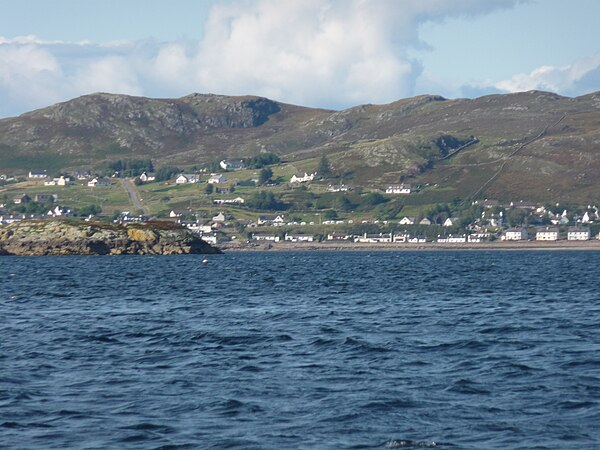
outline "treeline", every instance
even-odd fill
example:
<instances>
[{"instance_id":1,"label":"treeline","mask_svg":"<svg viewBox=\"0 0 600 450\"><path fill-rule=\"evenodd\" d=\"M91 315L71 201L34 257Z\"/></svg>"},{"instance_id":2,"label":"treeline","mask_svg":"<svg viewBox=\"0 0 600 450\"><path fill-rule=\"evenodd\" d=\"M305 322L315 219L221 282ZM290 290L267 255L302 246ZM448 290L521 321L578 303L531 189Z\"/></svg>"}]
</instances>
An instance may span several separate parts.
<instances>
[{"instance_id":1,"label":"treeline","mask_svg":"<svg viewBox=\"0 0 600 450\"><path fill-rule=\"evenodd\" d=\"M108 169L113 172L117 172L122 177L136 177L140 175L144 172L154 172L154 167L152 161L149 159L129 159L125 160L108 161L107 165Z\"/></svg>"}]
</instances>

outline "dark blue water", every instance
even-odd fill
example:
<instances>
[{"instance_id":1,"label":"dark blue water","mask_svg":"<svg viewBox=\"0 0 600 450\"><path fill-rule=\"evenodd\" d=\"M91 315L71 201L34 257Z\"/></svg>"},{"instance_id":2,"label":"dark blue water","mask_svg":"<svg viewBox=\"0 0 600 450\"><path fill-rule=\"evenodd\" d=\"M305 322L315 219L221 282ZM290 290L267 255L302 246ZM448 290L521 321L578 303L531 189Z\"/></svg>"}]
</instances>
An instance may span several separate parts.
<instances>
[{"instance_id":1,"label":"dark blue water","mask_svg":"<svg viewBox=\"0 0 600 450\"><path fill-rule=\"evenodd\" d=\"M205 267L198 257L0 257L0 448L78 448L327 449L437 446L452 449L589 449L600 448L600 252L462 252L294 253L216 254Z\"/></svg>"}]
</instances>

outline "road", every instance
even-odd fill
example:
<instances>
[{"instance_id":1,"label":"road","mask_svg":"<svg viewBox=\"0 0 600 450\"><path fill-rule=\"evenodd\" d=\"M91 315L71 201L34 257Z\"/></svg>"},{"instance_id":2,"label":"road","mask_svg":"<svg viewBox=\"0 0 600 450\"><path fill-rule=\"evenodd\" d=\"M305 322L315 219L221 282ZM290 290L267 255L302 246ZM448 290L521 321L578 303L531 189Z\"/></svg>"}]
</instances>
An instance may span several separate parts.
<instances>
[{"instance_id":1,"label":"road","mask_svg":"<svg viewBox=\"0 0 600 450\"><path fill-rule=\"evenodd\" d=\"M120 182L127 192L132 205L135 210L141 210L142 212L147 214L147 210L142 204L137 190L133 183L130 180L122 178Z\"/></svg>"}]
</instances>

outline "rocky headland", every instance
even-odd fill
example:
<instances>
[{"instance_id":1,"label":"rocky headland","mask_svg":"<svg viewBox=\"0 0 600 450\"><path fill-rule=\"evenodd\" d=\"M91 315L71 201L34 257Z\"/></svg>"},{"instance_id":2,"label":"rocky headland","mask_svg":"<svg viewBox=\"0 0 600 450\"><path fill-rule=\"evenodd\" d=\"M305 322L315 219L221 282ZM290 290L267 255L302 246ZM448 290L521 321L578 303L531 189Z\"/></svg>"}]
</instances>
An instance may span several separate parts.
<instances>
[{"instance_id":1,"label":"rocky headland","mask_svg":"<svg viewBox=\"0 0 600 450\"><path fill-rule=\"evenodd\" d=\"M17 222L0 227L0 255L38 256L47 255L165 255L188 254L207 254L222 253L219 249L211 246L196 235L185 229L168 222L155 222L140 224L121 225L99 222L83 222L63 220L34 220Z\"/></svg>"}]
</instances>

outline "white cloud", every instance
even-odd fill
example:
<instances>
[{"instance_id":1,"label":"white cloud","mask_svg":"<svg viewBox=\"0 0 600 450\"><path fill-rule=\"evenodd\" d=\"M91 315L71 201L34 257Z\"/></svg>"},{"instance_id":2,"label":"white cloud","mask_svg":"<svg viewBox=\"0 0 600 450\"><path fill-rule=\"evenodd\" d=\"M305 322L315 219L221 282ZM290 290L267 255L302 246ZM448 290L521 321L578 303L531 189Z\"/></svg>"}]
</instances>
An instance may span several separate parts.
<instances>
[{"instance_id":1,"label":"white cloud","mask_svg":"<svg viewBox=\"0 0 600 450\"><path fill-rule=\"evenodd\" d=\"M416 83L428 85L420 62L409 56L410 50L424 48L427 44L419 40L419 28L422 23L467 15L487 14L499 8L510 8L522 0L325 0L233 0L215 3L204 26L204 37L199 41L156 42L152 41L95 43L85 42L69 43L43 40L35 36L0 38L0 116L10 115L95 91L103 91L161 97L176 97L193 92L209 92L227 94L256 94L291 103L332 108L340 108L363 103L382 103L413 95Z\"/></svg>"},{"instance_id":2,"label":"white cloud","mask_svg":"<svg viewBox=\"0 0 600 450\"><path fill-rule=\"evenodd\" d=\"M533 90L535 89L556 92L567 95L580 95L594 90L598 90L600 86L600 53L590 57L579 60L570 65L560 67L548 66L544 66L537 68L528 74L519 74L514 76L509 79L498 82L494 86L498 89L507 92L515 92Z\"/></svg>"}]
</instances>

